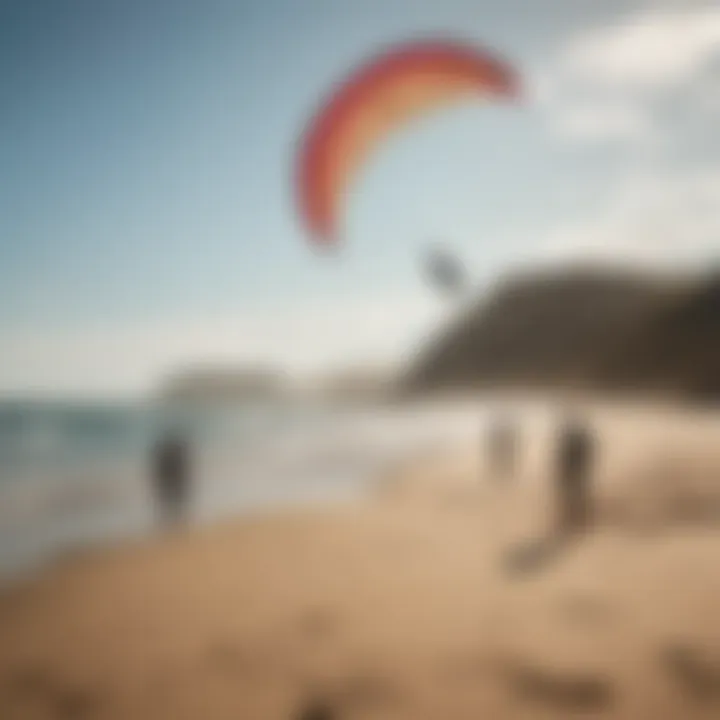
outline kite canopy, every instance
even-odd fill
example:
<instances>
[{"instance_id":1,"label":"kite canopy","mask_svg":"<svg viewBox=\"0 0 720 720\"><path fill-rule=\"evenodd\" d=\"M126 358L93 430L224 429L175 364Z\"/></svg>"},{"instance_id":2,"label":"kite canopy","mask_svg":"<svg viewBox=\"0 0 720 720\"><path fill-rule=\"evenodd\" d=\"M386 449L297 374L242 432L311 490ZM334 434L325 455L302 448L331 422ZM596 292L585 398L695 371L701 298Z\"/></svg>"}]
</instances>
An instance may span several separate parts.
<instances>
[{"instance_id":1,"label":"kite canopy","mask_svg":"<svg viewBox=\"0 0 720 720\"><path fill-rule=\"evenodd\" d=\"M341 200L358 170L371 152L391 131L430 110L472 96L490 99L513 98L517 92L517 79L510 68L484 51L451 42L426 41L411 43L392 50L376 58L352 75L325 103L311 122L301 145L296 177L299 207L303 220L315 242L330 246L337 241Z\"/></svg>"}]
</instances>

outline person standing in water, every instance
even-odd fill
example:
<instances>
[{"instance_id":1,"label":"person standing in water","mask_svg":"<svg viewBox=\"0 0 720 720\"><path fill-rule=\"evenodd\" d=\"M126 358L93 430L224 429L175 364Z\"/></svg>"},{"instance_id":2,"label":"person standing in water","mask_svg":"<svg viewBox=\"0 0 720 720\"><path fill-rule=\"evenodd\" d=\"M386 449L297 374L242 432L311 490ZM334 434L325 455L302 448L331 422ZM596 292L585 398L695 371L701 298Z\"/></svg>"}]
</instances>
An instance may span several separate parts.
<instances>
[{"instance_id":1,"label":"person standing in water","mask_svg":"<svg viewBox=\"0 0 720 720\"><path fill-rule=\"evenodd\" d=\"M556 490L557 496L558 531L563 536L575 534L586 529L591 520L591 485L595 451L594 442L590 428L575 415L569 415L565 421L560 434L557 462Z\"/></svg>"},{"instance_id":2,"label":"person standing in water","mask_svg":"<svg viewBox=\"0 0 720 720\"><path fill-rule=\"evenodd\" d=\"M186 517L191 487L189 450L187 441L179 432L169 434L160 440L155 447L153 455L153 482L156 499L163 522L174 525Z\"/></svg>"}]
</instances>

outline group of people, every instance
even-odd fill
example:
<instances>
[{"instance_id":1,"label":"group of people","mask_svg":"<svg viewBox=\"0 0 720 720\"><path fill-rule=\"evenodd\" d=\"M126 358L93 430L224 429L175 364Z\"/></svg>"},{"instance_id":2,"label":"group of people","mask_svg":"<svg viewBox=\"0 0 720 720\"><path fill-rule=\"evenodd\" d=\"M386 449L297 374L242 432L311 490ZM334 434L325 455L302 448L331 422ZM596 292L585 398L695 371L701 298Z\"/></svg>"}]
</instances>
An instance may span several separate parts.
<instances>
[{"instance_id":1,"label":"group of people","mask_svg":"<svg viewBox=\"0 0 720 720\"><path fill-rule=\"evenodd\" d=\"M556 514L556 529L563 537L586 528L591 518L591 481L595 451L591 429L575 414L566 417L559 434L554 461L554 487ZM186 518L192 492L192 470L189 443L181 433L173 432L160 439L153 450L152 484L158 510L163 524L174 525ZM518 471L520 436L513 418L508 415L501 415L491 424L487 449L494 476L503 481L510 481Z\"/></svg>"},{"instance_id":2,"label":"group of people","mask_svg":"<svg viewBox=\"0 0 720 720\"><path fill-rule=\"evenodd\" d=\"M556 529L560 535L567 536L581 531L587 527L591 519L591 483L596 451L592 432L588 424L575 414L568 414L561 427L554 456L554 488ZM488 454L494 475L501 480L510 480L517 472L520 439L518 429L510 416L502 415L490 427Z\"/></svg>"}]
</instances>

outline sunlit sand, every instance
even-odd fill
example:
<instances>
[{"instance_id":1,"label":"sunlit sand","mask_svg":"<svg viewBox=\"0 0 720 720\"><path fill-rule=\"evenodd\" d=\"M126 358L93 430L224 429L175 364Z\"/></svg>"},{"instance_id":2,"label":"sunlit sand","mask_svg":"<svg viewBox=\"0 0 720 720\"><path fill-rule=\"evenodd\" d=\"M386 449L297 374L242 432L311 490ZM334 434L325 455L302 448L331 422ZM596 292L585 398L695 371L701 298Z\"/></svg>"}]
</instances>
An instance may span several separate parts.
<instances>
[{"instance_id":1,"label":"sunlit sand","mask_svg":"<svg viewBox=\"0 0 720 720\"><path fill-rule=\"evenodd\" d=\"M152 538L70 559L3 593L0 605L0 716L4 718L227 718L253 720L308 718L559 718L587 714L610 718L712 718L720 711L720 424L716 415L677 410L594 406L591 417L602 445L595 487L594 529L527 568L512 565L513 553L552 538L551 414L525 422L526 451L518 477L508 483L495 482L478 443L434 448L377 478L377 488L365 502L338 508L280 512Z\"/></svg>"}]
</instances>

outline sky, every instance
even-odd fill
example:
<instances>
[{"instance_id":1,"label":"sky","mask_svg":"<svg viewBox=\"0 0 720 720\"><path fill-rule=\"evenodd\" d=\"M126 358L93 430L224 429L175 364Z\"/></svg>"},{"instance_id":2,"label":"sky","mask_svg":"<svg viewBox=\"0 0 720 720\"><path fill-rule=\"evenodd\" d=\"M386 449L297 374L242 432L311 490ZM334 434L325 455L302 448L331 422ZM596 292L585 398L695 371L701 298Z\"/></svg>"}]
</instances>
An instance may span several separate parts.
<instances>
[{"instance_id":1,"label":"sky","mask_svg":"<svg viewBox=\"0 0 720 720\"><path fill-rule=\"evenodd\" d=\"M165 373L191 363L270 364L305 374L361 362L401 362L455 310L424 284L418 267L427 245L440 240L461 257L478 289L522 265L592 259L641 264L706 266L720 257L720 4L688 0L304 0L0 0L0 394L135 395L151 390ZM381 146L359 173L343 206L343 250L333 259L314 255L295 211L292 180L298 137L328 91L355 67L388 45L437 34L490 48L516 66L523 80L523 101L510 107L465 102L411 124Z\"/></svg>"}]
</instances>

